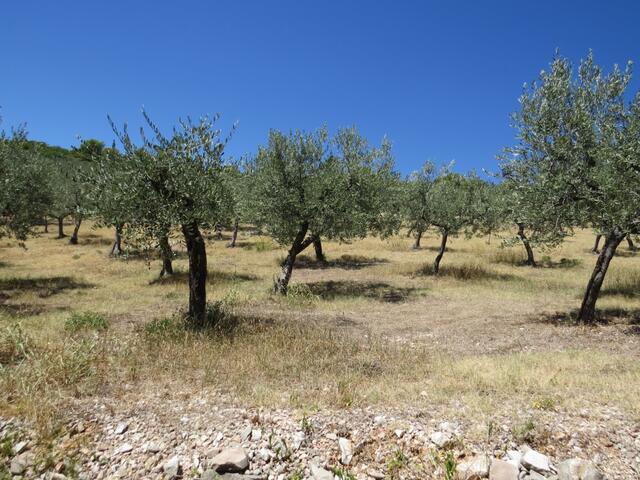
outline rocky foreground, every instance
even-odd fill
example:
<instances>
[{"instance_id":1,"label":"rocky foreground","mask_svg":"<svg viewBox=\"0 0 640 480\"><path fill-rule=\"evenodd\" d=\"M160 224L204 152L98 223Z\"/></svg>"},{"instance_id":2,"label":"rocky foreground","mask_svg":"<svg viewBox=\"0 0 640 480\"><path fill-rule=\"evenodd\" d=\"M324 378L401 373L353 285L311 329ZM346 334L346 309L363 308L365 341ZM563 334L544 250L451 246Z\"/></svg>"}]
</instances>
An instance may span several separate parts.
<instances>
[{"instance_id":1,"label":"rocky foreground","mask_svg":"<svg viewBox=\"0 0 640 480\"><path fill-rule=\"evenodd\" d=\"M569 416L556 412L540 412L529 445L513 437L515 428L506 418L481 429L475 424L432 417L423 411L404 411L372 408L316 412L307 416L286 410L242 409L186 394L174 398L165 398L159 393L156 397L119 403L77 403L73 422L46 449L18 420L6 419L0 422L0 428L7 478L84 479L263 479L286 480L417 479L430 478L446 479L545 480L640 479L640 425L631 423L614 410Z\"/></svg>"}]
</instances>

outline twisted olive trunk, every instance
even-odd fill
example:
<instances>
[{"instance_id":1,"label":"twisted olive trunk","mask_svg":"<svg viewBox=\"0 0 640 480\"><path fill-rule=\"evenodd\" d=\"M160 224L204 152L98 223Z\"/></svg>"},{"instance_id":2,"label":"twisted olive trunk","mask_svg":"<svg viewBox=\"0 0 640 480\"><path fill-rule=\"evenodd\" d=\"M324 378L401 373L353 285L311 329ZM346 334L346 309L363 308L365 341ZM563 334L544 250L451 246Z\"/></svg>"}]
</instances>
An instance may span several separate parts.
<instances>
[{"instance_id":1,"label":"twisted olive trunk","mask_svg":"<svg viewBox=\"0 0 640 480\"><path fill-rule=\"evenodd\" d=\"M207 262L205 242L195 221L181 226L186 243L189 260L189 305L188 316L194 328L203 328L206 324L206 291L207 269Z\"/></svg>"},{"instance_id":2,"label":"twisted olive trunk","mask_svg":"<svg viewBox=\"0 0 640 480\"><path fill-rule=\"evenodd\" d=\"M70 238L70 244L77 245L78 243L78 234L81 224L82 220L82 216L81 215L77 215L75 216L74 217L74 229L71 237Z\"/></svg>"},{"instance_id":3,"label":"twisted olive trunk","mask_svg":"<svg viewBox=\"0 0 640 480\"><path fill-rule=\"evenodd\" d=\"M45 215L43 219L44 225L44 233L49 233L49 229L48 228L49 224L48 217Z\"/></svg>"},{"instance_id":4,"label":"twisted olive trunk","mask_svg":"<svg viewBox=\"0 0 640 480\"><path fill-rule=\"evenodd\" d=\"M629 250L634 251L636 251L637 250L632 239L630 235L627 235L626 238L628 245Z\"/></svg>"},{"instance_id":5,"label":"twisted olive trunk","mask_svg":"<svg viewBox=\"0 0 640 480\"><path fill-rule=\"evenodd\" d=\"M434 264L434 274L438 275L439 273L440 263L444 254L446 250L446 246L448 238L449 231L445 230L442 232L441 245L438 254L435 259Z\"/></svg>"},{"instance_id":6,"label":"twisted olive trunk","mask_svg":"<svg viewBox=\"0 0 640 480\"><path fill-rule=\"evenodd\" d=\"M625 235L615 231L606 237L602 251L599 255L587 287L578 316L578 320L583 323L594 323L596 316L596 303L608 269L611 260L615 254L616 249L625 237Z\"/></svg>"},{"instance_id":7,"label":"twisted olive trunk","mask_svg":"<svg viewBox=\"0 0 640 480\"><path fill-rule=\"evenodd\" d=\"M232 233L232 237L227 247L232 248L236 247L237 235L238 237L239 222L237 218L234 222L233 230Z\"/></svg>"},{"instance_id":8,"label":"twisted olive trunk","mask_svg":"<svg viewBox=\"0 0 640 480\"><path fill-rule=\"evenodd\" d=\"M292 245L282 265L280 274L274 285L274 292L282 295L286 295L288 290L288 285L290 280L297 255L310 245L314 241L315 237L308 237L305 239L308 229L308 223L303 221L295 237Z\"/></svg>"},{"instance_id":9,"label":"twisted olive trunk","mask_svg":"<svg viewBox=\"0 0 640 480\"><path fill-rule=\"evenodd\" d=\"M162 235L159 240L159 247L161 252L162 262L162 269L160 273L160 277L168 276L169 275L173 275L174 272L172 263L173 253L169 242L168 235Z\"/></svg>"},{"instance_id":10,"label":"twisted olive trunk","mask_svg":"<svg viewBox=\"0 0 640 480\"><path fill-rule=\"evenodd\" d=\"M412 248L415 249L420 249L421 247L421 240L423 233L423 231L421 230L417 230L416 232L415 241Z\"/></svg>"},{"instance_id":11,"label":"twisted olive trunk","mask_svg":"<svg viewBox=\"0 0 640 480\"><path fill-rule=\"evenodd\" d=\"M110 254L112 256L118 256L122 254L121 240L122 232L122 226L116 223L115 228L114 240Z\"/></svg>"},{"instance_id":12,"label":"twisted olive trunk","mask_svg":"<svg viewBox=\"0 0 640 480\"><path fill-rule=\"evenodd\" d=\"M532 249L528 238L525 233L524 228L524 224L518 222L518 235L522 242L525 248L527 256L526 264L535 268L537 265L535 261L534 253Z\"/></svg>"},{"instance_id":13,"label":"twisted olive trunk","mask_svg":"<svg viewBox=\"0 0 640 480\"><path fill-rule=\"evenodd\" d=\"M597 254L599 254L600 253L599 246L602 236L603 235L598 234L596 237L594 246L592 249L592 253Z\"/></svg>"},{"instance_id":14,"label":"twisted olive trunk","mask_svg":"<svg viewBox=\"0 0 640 480\"><path fill-rule=\"evenodd\" d=\"M322 263L326 262L326 258L323 252L323 249L321 240L319 236L315 236L313 240L313 244L315 252L316 261Z\"/></svg>"},{"instance_id":15,"label":"twisted olive trunk","mask_svg":"<svg viewBox=\"0 0 640 480\"><path fill-rule=\"evenodd\" d=\"M57 217L58 227L58 234L57 238L60 239L65 237L64 230L64 217L60 216L62 217Z\"/></svg>"}]
</instances>

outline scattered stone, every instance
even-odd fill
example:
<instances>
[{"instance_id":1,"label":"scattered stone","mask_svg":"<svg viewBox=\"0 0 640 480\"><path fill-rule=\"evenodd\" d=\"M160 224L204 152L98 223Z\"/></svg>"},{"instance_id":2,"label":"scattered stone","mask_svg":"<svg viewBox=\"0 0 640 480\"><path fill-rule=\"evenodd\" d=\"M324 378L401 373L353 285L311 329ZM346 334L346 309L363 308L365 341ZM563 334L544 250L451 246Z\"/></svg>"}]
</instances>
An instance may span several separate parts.
<instances>
[{"instance_id":1,"label":"scattered stone","mask_svg":"<svg viewBox=\"0 0 640 480\"><path fill-rule=\"evenodd\" d=\"M116 426L115 431L114 431L116 435L121 435L125 433L128 430L129 424L125 422L121 422Z\"/></svg>"},{"instance_id":2,"label":"scattered stone","mask_svg":"<svg viewBox=\"0 0 640 480\"><path fill-rule=\"evenodd\" d=\"M395 434L398 439L399 437L399 439L403 437L405 433L405 431L401 429L396 429L395 431L394 429L394 434Z\"/></svg>"},{"instance_id":3,"label":"scattered stone","mask_svg":"<svg viewBox=\"0 0 640 480\"><path fill-rule=\"evenodd\" d=\"M526 475L524 477L525 480L547 480L547 478L543 475L539 473L534 471L531 471Z\"/></svg>"},{"instance_id":4,"label":"scattered stone","mask_svg":"<svg viewBox=\"0 0 640 480\"><path fill-rule=\"evenodd\" d=\"M353 457L353 451L351 443L348 439L341 437L338 439L338 443L340 450L341 455L340 462L344 465L349 465Z\"/></svg>"},{"instance_id":5,"label":"scattered stone","mask_svg":"<svg viewBox=\"0 0 640 480\"><path fill-rule=\"evenodd\" d=\"M305 433L301 431L298 431L293 434L292 443L292 448L294 451L298 451L300 449L306 438L306 437Z\"/></svg>"},{"instance_id":6,"label":"scattered stone","mask_svg":"<svg viewBox=\"0 0 640 480\"><path fill-rule=\"evenodd\" d=\"M370 477L376 480L383 480L385 476L384 473L378 470L372 469L368 469L366 473Z\"/></svg>"},{"instance_id":7,"label":"scattered stone","mask_svg":"<svg viewBox=\"0 0 640 480\"><path fill-rule=\"evenodd\" d=\"M558 480L603 480L604 476L600 473L592 462L576 458L575 458L564 461L558 465Z\"/></svg>"},{"instance_id":8,"label":"scattered stone","mask_svg":"<svg viewBox=\"0 0 640 480\"><path fill-rule=\"evenodd\" d=\"M148 442L145 447L146 451L152 453L156 453L160 452L162 448L161 447L158 443L152 442Z\"/></svg>"},{"instance_id":9,"label":"scattered stone","mask_svg":"<svg viewBox=\"0 0 640 480\"><path fill-rule=\"evenodd\" d=\"M12 450L14 455L17 455L21 453L26 450L28 443L29 442L24 441L20 441L14 445Z\"/></svg>"},{"instance_id":10,"label":"scattered stone","mask_svg":"<svg viewBox=\"0 0 640 480\"><path fill-rule=\"evenodd\" d=\"M253 429L251 433L251 439L254 441L258 441L261 439L262 435L262 431L259 429Z\"/></svg>"},{"instance_id":11,"label":"scattered stone","mask_svg":"<svg viewBox=\"0 0 640 480\"><path fill-rule=\"evenodd\" d=\"M488 456L481 455L459 464L456 469L461 480L477 480L489 477L490 463Z\"/></svg>"},{"instance_id":12,"label":"scattered stone","mask_svg":"<svg viewBox=\"0 0 640 480\"><path fill-rule=\"evenodd\" d=\"M334 475L330 472L319 466L314 464L312 464L310 468L313 480L334 480Z\"/></svg>"},{"instance_id":13,"label":"scattered stone","mask_svg":"<svg viewBox=\"0 0 640 480\"><path fill-rule=\"evenodd\" d=\"M551 468L549 458L545 455L538 452L532 449L530 449L524 453L521 459L521 464L526 468L533 471L544 474L551 473Z\"/></svg>"},{"instance_id":14,"label":"scattered stone","mask_svg":"<svg viewBox=\"0 0 640 480\"><path fill-rule=\"evenodd\" d=\"M27 464L23 457L18 456L13 458L10 464L10 473L13 475L21 475L27 470Z\"/></svg>"},{"instance_id":15,"label":"scattered stone","mask_svg":"<svg viewBox=\"0 0 640 480\"><path fill-rule=\"evenodd\" d=\"M241 436L241 440L243 441L247 441L251 439L252 435L252 427L249 425L242 431Z\"/></svg>"},{"instance_id":16,"label":"scattered stone","mask_svg":"<svg viewBox=\"0 0 640 480\"><path fill-rule=\"evenodd\" d=\"M491 463L489 475L489 480L518 480L519 471L518 467L507 461L502 460L494 459Z\"/></svg>"},{"instance_id":17,"label":"scattered stone","mask_svg":"<svg viewBox=\"0 0 640 480\"><path fill-rule=\"evenodd\" d=\"M234 473L242 473L249 467L249 459L244 449L239 447L232 447L224 450L213 458L211 461L211 465L214 470L219 473L223 473L227 472Z\"/></svg>"},{"instance_id":18,"label":"scattered stone","mask_svg":"<svg viewBox=\"0 0 640 480\"><path fill-rule=\"evenodd\" d=\"M453 441L452 435L448 432L436 431L431 434L430 437L431 442L435 444L438 448L443 449L448 447L452 445Z\"/></svg>"},{"instance_id":19,"label":"scattered stone","mask_svg":"<svg viewBox=\"0 0 640 480\"><path fill-rule=\"evenodd\" d=\"M133 450L133 446L131 444L127 443L125 443L118 448L116 452L118 454L122 454L131 452Z\"/></svg>"},{"instance_id":20,"label":"scattered stone","mask_svg":"<svg viewBox=\"0 0 640 480\"><path fill-rule=\"evenodd\" d=\"M172 480L178 478L182 475L182 468L180 460L178 456L174 456L164 464L162 468L166 479Z\"/></svg>"}]
</instances>

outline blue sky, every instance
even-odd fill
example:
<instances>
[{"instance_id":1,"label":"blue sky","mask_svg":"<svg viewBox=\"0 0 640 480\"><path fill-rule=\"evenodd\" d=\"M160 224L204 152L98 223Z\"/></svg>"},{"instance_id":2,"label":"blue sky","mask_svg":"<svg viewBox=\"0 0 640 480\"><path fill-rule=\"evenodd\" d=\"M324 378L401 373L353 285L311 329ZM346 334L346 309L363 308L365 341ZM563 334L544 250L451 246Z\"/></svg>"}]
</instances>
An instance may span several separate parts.
<instances>
[{"instance_id":1,"label":"blue sky","mask_svg":"<svg viewBox=\"0 0 640 480\"><path fill-rule=\"evenodd\" d=\"M108 113L119 123L140 124L142 105L160 125L169 128L178 116L221 112L223 129L237 121L239 125L227 151L234 156L252 152L266 140L269 128L311 130L325 124L331 129L354 125L375 144L386 134L393 142L398 169L408 173L428 158L443 164L455 158L457 170L496 168L495 155L514 140L508 116L515 109L523 82L532 80L551 60L556 48L576 62L592 47L598 62L606 66L640 60L640 2L634 1L385 1L173 1L117 1L87 2L23 0L3 3L0 13L0 105L5 127L26 121L31 137L64 146L76 145L78 136L111 142L113 135L105 117ZM638 79L632 83L633 92L638 89Z\"/></svg>"}]
</instances>

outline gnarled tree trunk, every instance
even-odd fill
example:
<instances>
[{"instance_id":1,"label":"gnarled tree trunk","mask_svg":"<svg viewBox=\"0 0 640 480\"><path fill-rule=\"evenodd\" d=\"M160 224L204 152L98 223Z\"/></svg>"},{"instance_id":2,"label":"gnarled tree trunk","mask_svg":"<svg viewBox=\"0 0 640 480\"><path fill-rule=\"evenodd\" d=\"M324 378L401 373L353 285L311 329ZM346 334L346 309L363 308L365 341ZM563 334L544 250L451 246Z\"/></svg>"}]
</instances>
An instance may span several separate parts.
<instances>
[{"instance_id":1,"label":"gnarled tree trunk","mask_svg":"<svg viewBox=\"0 0 640 480\"><path fill-rule=\"evenodd\" d=\"M323 252L323 249L321 239L319 236L314 236L313 240L313 244L315 252L316 261L322 263L326 262L326 258Z\"/></svg>"},{"instance_id":2,"label":"gnarled tree trunk","mask_svg":"<svg viewBox=\"0 0 640 480\"><path fill-rule=\"evenodd\" d=\"M297 255L312 243L315 237L309 237L305 238L308 230L308 223L304 222L300 226L299 230L296 235L287 256L282 265L280 274L274 285L274 292L285 296L288 290L288 286Z\"/></svg>"},{"instance_id":3,"label":"gnarled tree trunk","mask_svg":"<svg viewBox=\"0 0 640 480\"><path fill-rule=\"evenodd\" d=\"M65 237L64 230L64 217L60 216L62 217L57 217L58 227L58 234L57 238L59 238L60 239Z\"/></svg>"},{"instance_id":4,"label":"gnarled tree trunk","mask_svg":"<svg viewBox=\"0 0 640 480\"><path fill-rule=\"evenodd\" d=\"M594 323L596 314L596 303L608 268L617 248L626 235L615 231L606 236L605 242L602 251L599 255L594 269L588 284L578 316L579 321L585 323Z\"/></svg>"},{"instance_id":5,"label":"gnarled tree trunk","mask_svg":"<svg viewBox=\"0 0 640 480\"><path fill-rule=\"evenodd\" d=\"M632 239L630 235L627 235L626 238L628 245L629 250L634 251L636 251L637 250Z\"/></svg>"},{"instance_id":6,"label":"gnarled tree trunk","mask_svg":"<svg viewBox=\"0 0 640 480\"><path fill-rule=\"evenodd\" d=\"M599 234L596 236L594 247L592 249L592 253L597 254L601 253L600 252L599 248L599 244L603 235Z\"/></svg>"},{"instance_id":7,"label":"gnarled tree trunk","mask_svg":"<svg viewBox=\"0 0 640 480\"><path fill-rule=\"evenodd\" d=\"M114 240L110 254L112 256L118 256L122 254L121 238L122 234L122 226L116 223L115 227Z\"/></svg>"},{"instance_id":8,"label":"gnarled tree trunk","mask_svg":"<svg viewBox=\"0 0 640 480\"><path fill-rule=\"evenodd\" d=\"M234 222L233 230L231 239L227 247L232 248L236 247L237 235L238 235L239 223L238 219L237 218Z\"/></svg>"},{"instance_id":9,"label":"gnarled tree trunk","mask_svg":"<svg viewBox=\"0 0 640 480\"><path fill-rule=\"evenodd\" d=\"M81 225L82 220L82 216L78 215L74 217L74 229L71 237L70 238L70 244L77 245L78 243L78 232Z\"/></svg>"},{"instance_id":10,"label":"gnarled tree trunk","mask_svg":"<svg viewBox=\"0 0 640 480\"><path fill-rule=\"evenodd\" d=\"M416 232L415 241L412 248L415 249L420 249L421 247L421 240L423 233L423 231L421 230L417 230Z\"/></svg>"},{"instance_id":11,"label":"gnarled tree trunk","mask_svg":"<svg viewBox=\"0 0 640 480\"><path fill-rule=\"evenodd\" d=\"M446 251L446 246L448 238L448 230L447 232L446 230L442 232L441 244L440 249L437 256L436 257L434 263L434 274L439 274L440 263L445 251Z\"/></svg>"},{"instance_id":12,"label":"gnarled tree trunk","mask_svg":"<svg viewBox=\"0 0 640 480\"><path fill-rule=\"evenodd\" d=\"M528 238L525 233L524 228L524 224L518 222L518 235L522 242L525 248L527 256L526 264L533 267L536 267L535 257Z\"/></svg>"},{"instance_id":13,"label":"gnarled tree trunk","mask_svg":"<svg viewBox=\"0 0 640 480\"><path fill-rule=\"evenodd\" d=\"M161 254L162 260L162 269L160 273L160 277L171 275L174 273L172 264L173 254L167 235L162 235L159 240L159 246Z\"/></svg>"},{"instance_id":14,"label":"gnarled tree trunk","mask_svg":"<svg viewBox=\"0 0 640 480\"><path fill-rule=\"evenodd\" d=\"M186 243L189 260L189 306L188 315L193 327L198 328L203 328L206 324L206 291L207 269L207 262L205 242L199 230L198 224L192 221L190 224L182 225L182 230Z\"/></svg>"}]
</instances>

